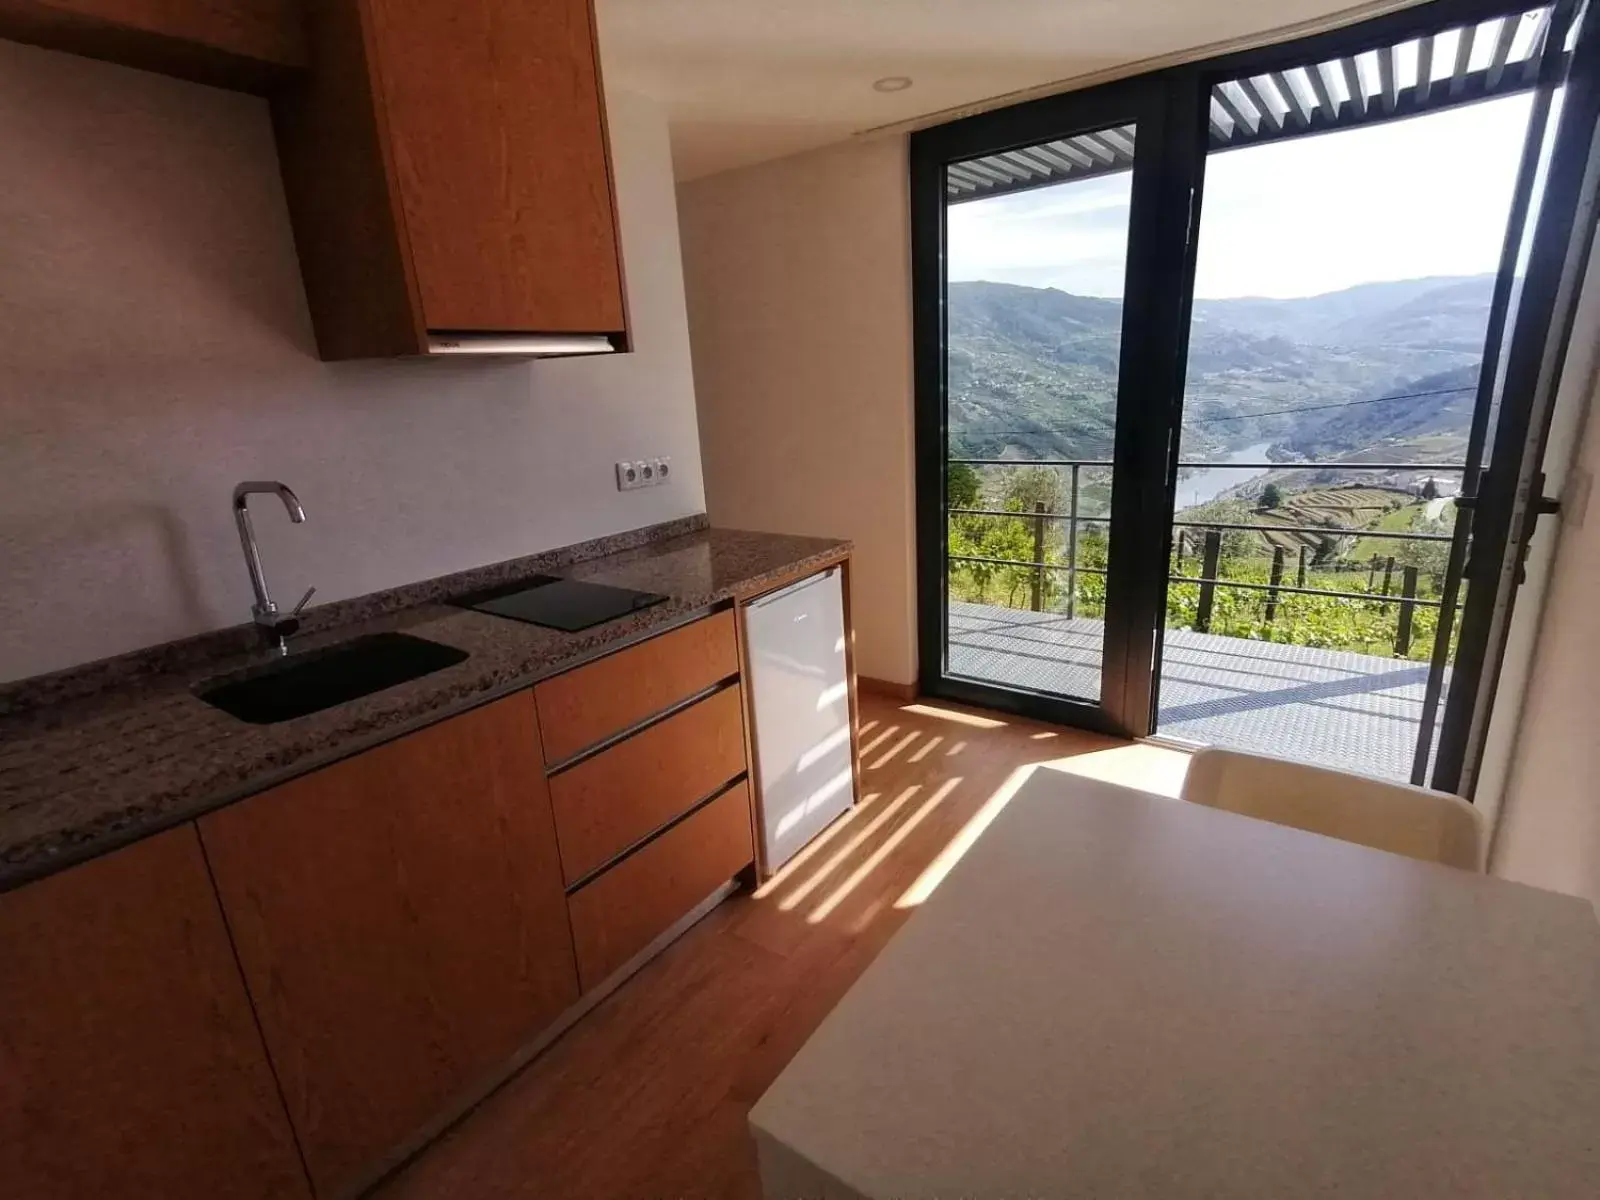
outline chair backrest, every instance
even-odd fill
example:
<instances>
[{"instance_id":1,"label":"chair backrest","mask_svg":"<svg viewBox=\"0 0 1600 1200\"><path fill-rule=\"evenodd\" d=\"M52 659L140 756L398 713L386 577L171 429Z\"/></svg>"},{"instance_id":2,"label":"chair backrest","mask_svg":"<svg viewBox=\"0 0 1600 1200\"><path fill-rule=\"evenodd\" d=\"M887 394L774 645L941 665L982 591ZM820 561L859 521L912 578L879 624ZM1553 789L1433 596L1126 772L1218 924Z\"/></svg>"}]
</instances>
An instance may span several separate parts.
<instances>
[{"instance_id":1,"label":"chair backrest","mask_svg":"<svg viewBox=\"0 0 1600 1200\"><path fill-rule=\"evenodd\" d=\"M1208 748L1194 753L1183 785L1181 799L1420 859L1473 870L1481 870L1481 816L1473 806L1457 796L1356 774L1239 752Z\"/></svg>"}]
</instances>

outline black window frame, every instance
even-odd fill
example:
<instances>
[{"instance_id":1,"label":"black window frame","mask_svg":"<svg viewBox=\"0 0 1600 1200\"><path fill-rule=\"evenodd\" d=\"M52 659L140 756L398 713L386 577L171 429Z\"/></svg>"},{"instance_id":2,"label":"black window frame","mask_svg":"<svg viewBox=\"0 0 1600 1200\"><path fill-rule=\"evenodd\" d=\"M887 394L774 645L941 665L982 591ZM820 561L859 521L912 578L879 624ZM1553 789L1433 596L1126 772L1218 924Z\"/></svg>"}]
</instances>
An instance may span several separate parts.
<instances>
[{"instance_id":1,"label":"black window frame","mask_svg":"<svg viewBox=\"0 0 1600 1200\"><path fill-rule=\"evenodd\" d=\"M912 290L919 684L923 694L1124 736L1143 737L1155 730L1180 432L1195 265L1203 202L1211 88L1220 82L1367 51L1529 9L1527 0L1437 0L1329 30L997 109L911 134L909 149ZM1101 701L1096 704L946 675L947 629L945 219L944 165L1130 121L1138 125L1121 345ZM1477 678L1458 702L1453 685L1434 783L1455 789L1467 750L1460 704L1477 699ZM1493 656L1491 619L1462 611L1462 653L1470 670ZM1505 519L1482 530L1486 541L1473 552L1498 562L1513 541L1505 495L1484 496L1505 508ZM1526 282L1552 294L1562 263L1535 254ZM1518 434L1516 422L1501 411L1501 436Z\"/></svg>"}]
</instances>

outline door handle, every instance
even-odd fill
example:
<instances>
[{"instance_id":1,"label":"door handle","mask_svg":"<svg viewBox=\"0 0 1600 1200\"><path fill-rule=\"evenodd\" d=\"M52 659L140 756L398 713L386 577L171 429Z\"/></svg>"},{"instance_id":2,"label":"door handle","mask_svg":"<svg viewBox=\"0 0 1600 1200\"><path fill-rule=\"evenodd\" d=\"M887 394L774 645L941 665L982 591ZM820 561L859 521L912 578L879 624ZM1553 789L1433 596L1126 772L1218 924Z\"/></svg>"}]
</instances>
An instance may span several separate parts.
<instances>
[{"instance_id":1,"label":"door handle","mask_svg":"<svg viewBox=\"0 0 1600 1200\"><path fill-rule=\"evenodd\" d=\"M1526 582L1526 558L1539 516L1559 514L1563 509L1560 497L1543 494L1547 476L1540 471L1532 482L1532 490L1536 497L1525 509L1523 525L1518 540L1518 558L1516 580L1518 586ZM1457 510L1474 513L1478 510L1488 476L1486 472L1480 475L1478 491L1471 495L1456 497ZM1477 556L1474 543L1469 545L1468 556L1461 575L1464 580L1473 580Z\"/></svg>"}]
</instances>

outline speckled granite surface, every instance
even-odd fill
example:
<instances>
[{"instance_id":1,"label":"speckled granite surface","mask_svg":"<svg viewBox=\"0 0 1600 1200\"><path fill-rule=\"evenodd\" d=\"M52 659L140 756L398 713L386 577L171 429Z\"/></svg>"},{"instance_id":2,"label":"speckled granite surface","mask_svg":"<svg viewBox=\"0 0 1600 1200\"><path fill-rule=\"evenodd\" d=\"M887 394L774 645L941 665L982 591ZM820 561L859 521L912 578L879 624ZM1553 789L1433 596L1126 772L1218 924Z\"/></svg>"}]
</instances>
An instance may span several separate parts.
<instances>
[{"instance_id":1,"label":"speckled granite surface","mask_svg":"<svg viewBox=\"0 0 1600 1200\"><path fill-rule=\"evenodd\" d=\"M271 726L247 725L196 698L196 685L264 660L261 652L243 652L252 631L232 630L6 688L7 715L0 716L0 892L195 817L294 776L512 691L700 615L723 601L753 594L849 551L849 542L695 527L689 532L661 539L633 536L634 547L593 556L593 543L331 605L313 612L295 648L312 649L378 631L398 629L467 651L470 657L457 666L322 712ZM447 606L440 600L542 571L667 594L671 600L625 618L576 633L567 633Z\"/></svg>"}]
</instances>

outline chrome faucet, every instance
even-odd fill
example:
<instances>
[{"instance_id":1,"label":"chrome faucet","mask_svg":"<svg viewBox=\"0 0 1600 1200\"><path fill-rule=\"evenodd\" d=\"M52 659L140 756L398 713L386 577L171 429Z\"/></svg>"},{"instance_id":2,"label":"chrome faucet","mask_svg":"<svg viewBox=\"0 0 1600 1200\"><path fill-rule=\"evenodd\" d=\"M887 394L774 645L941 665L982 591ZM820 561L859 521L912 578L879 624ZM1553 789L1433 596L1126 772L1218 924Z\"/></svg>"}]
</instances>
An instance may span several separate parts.
<instances>
[{"instance_id":1,"label":"chrome faucet","mask_svg":"<svg viewBox=\"0 0 1600 1200\"><path fill-rule=\"evenodd\" d=\"M233 492L233 510L254 594L252 617L265 642L281 655L288 654L288 638L299 629L299 615L316 591L311 587L288 615L282 615L270 596L248 508L248 497L253 494L276 494L282 502L292 523L304 523L305 513L294 492L283 483L274 481L246 481L237 485Z\"/></svg>"}]
</instances>

